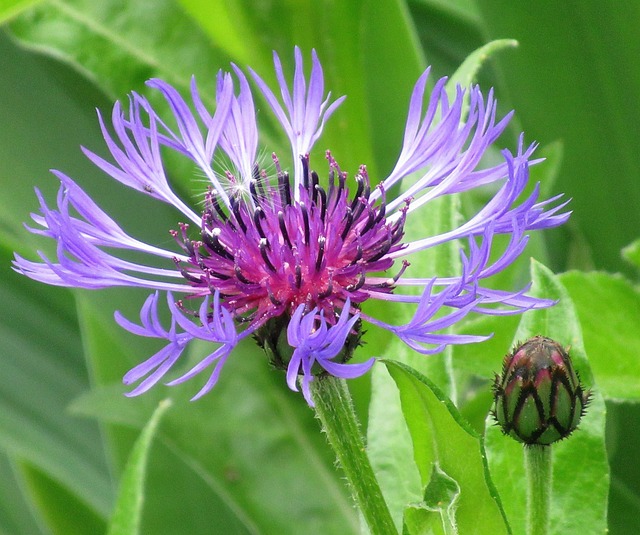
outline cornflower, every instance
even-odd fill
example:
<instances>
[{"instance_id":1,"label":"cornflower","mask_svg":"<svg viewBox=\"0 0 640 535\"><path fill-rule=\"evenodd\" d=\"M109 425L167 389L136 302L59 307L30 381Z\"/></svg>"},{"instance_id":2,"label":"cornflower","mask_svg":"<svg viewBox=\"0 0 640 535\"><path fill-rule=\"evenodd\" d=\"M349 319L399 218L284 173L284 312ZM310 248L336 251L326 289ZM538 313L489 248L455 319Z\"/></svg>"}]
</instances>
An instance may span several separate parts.
<instances>
[{"instance_id":1,"label":"cornflower","mask_svg":"<svg viewBox=\"0 0 640 535\"><path fill-rule=\"evenodd\" d=\"M204 103L192 78L190 106L172 85L155 78L146 84L161 93L171 110L171 121L164 121L144 96L131 92L127 110L117 101L111 116L112 130L98 111L99 121L110 156L110 160L82 147L91 162L118 182L175 208L184 220L171 232L177 251L147 244L128 234L67 175L53 170L60 183L56 207L50 207L36 188L41 213L31 215L38 227L28 229L58 242L55 261L40 252L41 261L31 261L15 254L14 269L30 278L52 285L92 289L120 286L154 289L141 309L139 325L116 313L114 318L123 328L138 335L167 341L161 350L126 373L123 383L136 386L127 394L134 397L148 390L174 368L191 340L211 341L214 349L193 367L165 384L177 385L207 370L210 375L193 400L208 392L217 383L222 367L239 342L252 334L277 367L286 368L287 385L296 392L300 388L311 405L309 383L322 373L349 379L369 371L375 358L359 363L348 362L361 339L363 321L385 329L422 354L435 354L448 345L482 341L488 337L456 334L450 328L470 313L509 314L552 305L550 301L526 296L528 287L515 291L490 289L484 281L512 264L527 245L527 231L555 227L568 219L558 196L540 202L538 185L523 201L534 144L525 148L521 137L516 155L504 149L500 164L482 168L481 158L506 127L512 114L498 120L492 90L485 99L478 87L458 88L450 100L445 90L446 77L436 82L424 109L428 68L418 79L411 97L400 155L390 174L373 188L365 165L361 165L351 180L327 150L325 180L313 169L309 155L325 126L345 97L334 100L325 92L322 66L313 50L310 77L305 76L301 51L296 47L293 86L288 85L279 57L273 53L280 99L252 69L247 70L290 142L291 154L287 165L273 152L269 172L259 164L259 139L254 102L247 76L236 65L217 76L214 113ZM404 241L404 226L410 218L428 217L428 204L438 197L460 193L494 183L496 192L484 207L458 226L438 235ZM177 197L167 179L161 150L170 150L191 161L208 181L199 212ZM461 243L459 271L448 276L411 273L409 260L431 248L454 241ZM409 323L396 325L368 315L362 305L371 298L416 308ZM130 251L157 257L162 265L137 263L125 258ZM164 291L171 317L169 329L159 320L160 293ZM506 234L510 239L500 254L492 254L495 235ZM401 192L391 199L388 193L402 182Z\"/></svg>"}]
</instances>

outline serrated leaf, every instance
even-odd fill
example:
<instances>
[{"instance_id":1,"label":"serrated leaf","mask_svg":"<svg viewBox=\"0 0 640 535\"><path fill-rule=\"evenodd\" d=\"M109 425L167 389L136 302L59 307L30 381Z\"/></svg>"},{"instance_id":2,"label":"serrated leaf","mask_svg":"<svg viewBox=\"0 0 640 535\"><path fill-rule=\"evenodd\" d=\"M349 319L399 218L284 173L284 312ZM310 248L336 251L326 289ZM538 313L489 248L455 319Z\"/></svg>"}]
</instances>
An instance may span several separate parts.
<instances>
[{"instance_id":1,"label":"serrated leaf","mask_svg":"<svg viewBox=\"0 0 640 535\"><path fill-rule=\"evenodd\" d=\"M567 439L553 445L553 475L551 519L552 533L560 535L566 533L606 533L607 501L609 486L609 472L605 447L605 405L598 386L594 381L585 353L581 327L570 296L559 280L548 269L534 261L532 265L533 296L558 299L559 303L552 308L527 312L522 317L513 344L539 334L549 337L570 348L571 358L585 385L593 388L590 406L577 431ZM502 502L515 533L523 533L525 529L526 505L526 487L524 475L523 445L502 434L489 415L486 428L486 450L492 477L501 496L509 497ZM500 368L500 358L496 357L496 369Z\"/></svg>"},{"instance_id":2,"label":"serrated leaf","mask_svg":"<svg viewBox=\"0 0 640 535\"><path fill-rule=\"evenodd\" d=\"M459 486L460 494L455 507L455 523L460 533L485 533L493 535L509 532L495 489L491 483L485 461L482 440L462 418L454 406L430 380L409 367L394 361L385 361L388 371L399 389L403 414L411 435L413 446L413 457L421 476L422 485L428 490L435 465Z\"/></svg>"},{"instance_id":3,"label":"serrated leaf","mask_svg":"<svg viewBox=\"0 0 640 535\"><path fill-rule=\"evenodd\" d=\"M145 491L144 487L150 448L158 426L162 417L172 404L169 400L165 400L160 403L134 445L122 476L113 515L109 524L108 535L137 535L140 531L141 520Z\"/></svg>"}]
</instances>

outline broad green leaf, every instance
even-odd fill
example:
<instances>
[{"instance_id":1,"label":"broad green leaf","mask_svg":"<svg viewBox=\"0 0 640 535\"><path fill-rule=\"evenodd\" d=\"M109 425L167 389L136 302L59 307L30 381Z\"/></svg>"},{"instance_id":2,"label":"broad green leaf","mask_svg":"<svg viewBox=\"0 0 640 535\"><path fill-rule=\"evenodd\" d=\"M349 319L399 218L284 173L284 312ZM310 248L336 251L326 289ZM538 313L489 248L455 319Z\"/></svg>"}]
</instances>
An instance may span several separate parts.
<instances>
[{"instance_id":1,"label":"broad green leaf","mask_svg":"<svg viewBox=\"0 0 640 535\"><path fill-rule=\"evenodd\" d=\"M596 272L586 273L571 271L561 275L559 279L568 292L574 304L583 331L584 345L599 391L605 399L611 399L621 401L640 401L640 332L638 328L640 324L640 291L622 276Z\"/></svg>"},{"instance_id":2,"label":"broad green leaf","mask_svg":"<svg viewBox=\"0 0 640 535\"><path fill-rule=\"evenodd\" d=\"M89 533L104 533L106 526L106 519L104 515L99 514L86 502L84 498L48 476L45 472L30 464L23 462L19 467L33 504L37 509L48 533L59 535L85 535ZM68 513L73 510L72 516Z\"/></svg>"},{"instance_id":3,"label":"broad green leaf","mask_svg":"<svg viewBox=\"0 0 640 535\"><path fill-rule=\"evenodd\" d=\"M482 440L461 417L453 405L431 381L406 365L393 361L384 361L400 392L403 413L413 441L413 458L420 472L422 485L425 489L425 503L432 506L434 486L430 486L434 472L446 474L447 488L459 487L459 495L450 497L455 501L453 508L445 509L446 520L461 533L509 533L494 487L489 478Z\"/></svg>"},{"instance_id":4,"label":"broad green leaf","mask_svg":"<svg viewBox=\"0 0 640 535\"><path fill-rule=\"evenodd\" d=\"M640 239L630 244L623 249L622 252L624 258L635 265L636 267L640 268Z\"/></svg>"},{"instance_id":5,"label":"broad green leaf","mask_svg":"<svg viewBox=\"0 0 640 535\"><path fill-rule=\"evenodd\" d=\"M556 191L565 193L572 198L571 207L573 211L570 226L555 232L552 250L555 265L563 265L572 251L567 245L570 231L584 234L597 269L632 271L620 258L620 249L637 238L640 221L640 212L637 208L640 197L640 151L636 150L637 126L640 122L640 107L629 105L627 96L640 94L640 69L635 68L640 52L640 36L637 23L640 18L640 2L630 2L604 8L602 2L591 0L577 3L561 2L537 3L535 9L525 2L497 2L490 0L477 0L477 6L483 19L486 39L510 36L521 44L515 52L501 55L497 58L501 73L502 87L501 95L509 95L511 102L501 102L514 108L528 140L536 140L542 144L559 139L564 142L564 160Z\"/></svg>"},{"instance_id":6,"label":"broad green leaf","mask_svg":"<svg viewBox=\"0 0 640 535\"><path fill-rule=\"evenodd\" d=\"M388 506L397 528L401 528L403 511L407 503L420 501L422 494L419 472L413 460L411 438L403 417L397 388L384 368L378 364L371 371L371 383L372 395L369 407L369 424L367 434L367 451L373 468ZM383 354L391 358L394 353L393 348L398 348L398 343L391 343Z\"/></svg>"},{"instance_id":7,"label":"broad green leaf","mask_svg":"<svg viewBox=\"0 0 640 535\"><path fill-rule=\"evenodd\" d=\"M411 460L411 441L404 419L400 417L402 412L396 386L381 368L376 367L373 371L372 386L372 397L369 409L369 423L367 435L368 450L372 465L377 474L384 494L397 526L401 526L403 510L406 504L420 498L421 490L415 465ZM379 343L375 339L368 341L376 351L374 355L394 359L409 365L432 378L439 386L455 396L455 385L452 380L451 357L450 348L437 355L426 356L410 350L404 343L385 332ZM430 204L430 218L409 218L405 228L408 241L414 237L434 235L452 227L457 219L457 200L453 197L445 197ZM457 254L454 248L445 246L438 252L438 256L432 255L423 256L412 261L411 269L420 274L431 273L435 274L456 273ZM410 306L396 312L392 324L402 324L410 321L413 311Z\"/></svg>"},{"instance_id":8,"label":"broad green leaf","mask_svg":"<svg viewBox=\"0 0 640 535\"><path fill-rule=\"evenodd\" d=\"M531 265L533 284L531 295L559 300L558 304L548 309L527 312L523 315L514 339L522 341L539 334L552 338L565 346L569 346L573 362L585 385L592 388L592 397L587 412L578 429L571 437L553 445L553 476L551 522L553 534L576 533L606 533L607 499L609 488L609 472L604 441L605 411L604 401L591 372L585 353L580 324L570 296L558 279L544 266L535 262ZM523 445L503 435L494 422L493 417L488 416L485 443L492 478L501 496L508 519L515 533L524 533L526 512L526 487L524 477ZM501 357L496 355L496 367L500 367Z\"/></svg>"},{"instance_id":9,"label":"broad green leaf","mask_svg":"<svg viewBox=\"0 0 640 535\"><path fill-rule=\"evenodd\" d=\"M101 3L88 0L52 0L36 6L10 23L10 31L25 45L68 62L96 83L112 98L120 98L130 91L141 88L144 81L153 77L159 77L187 91L192 73L198 75L202 83L213 78L220 65L220 55L214 53L205 36L171 0L109 0Z\"/></svg>"},{"instance_id":10,"label":"broad green leaf","mask_svg":"<svg viewBox=\"0 0 640 535\"><path fill-rule=\"evenodd\" d=\"M99 515L106 515L110 509L112 496L108 473L97 427L92 423L73 418L64 410L71 399L87 388L88 382L81 357L82 353L72 312L73 304L65 291L40 286L35 293L33 282L10 271L0 289L0 295L3 305L0 309L0 337L3 341L0 353L0 366L2 370L0 406L0 448L10 456L36 467L71 493L77 495ZM2 249L0 256L3 265L9 266L10 253Z\"/></svg>"},{"instance_id":11,"label":"broad green leaf","mask_svg":"<svg viewBox=\"0 0 640 535\"><path fill-rule=\"evenodd\" d=\"M144 499L147 465L149 461L149 451L158 426L163 415L171 405L170 400L165 400L160 403L147 424L142 431L132 450L120 482L118 494L113 514L110 521L108 535L137 535L140 531L140 526Z\"/></svg>"}]
</instances>

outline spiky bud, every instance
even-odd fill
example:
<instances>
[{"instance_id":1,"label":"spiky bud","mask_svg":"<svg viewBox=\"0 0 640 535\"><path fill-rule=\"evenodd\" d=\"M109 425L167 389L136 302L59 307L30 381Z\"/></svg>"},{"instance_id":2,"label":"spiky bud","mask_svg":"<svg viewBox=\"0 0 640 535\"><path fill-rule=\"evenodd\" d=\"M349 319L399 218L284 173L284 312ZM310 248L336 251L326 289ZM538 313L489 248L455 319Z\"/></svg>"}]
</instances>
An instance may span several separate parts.
<instances>
[{"instance_id":1,"label":"spiky bud","mask_svg":"<svg viewBox=\"0 0 640 535\"><path fill-rule=\"evenodd\" d=\"M504 432L519 441L527 444L549 445L570 435L577 427L589 401L591 392L583 388L571 362L568 352L559 344L552 339L541 336L536 336L517 346L510 355L505 357L501 376L496 375L494 385L494 416Z\"/></svg>"}]
</instances>

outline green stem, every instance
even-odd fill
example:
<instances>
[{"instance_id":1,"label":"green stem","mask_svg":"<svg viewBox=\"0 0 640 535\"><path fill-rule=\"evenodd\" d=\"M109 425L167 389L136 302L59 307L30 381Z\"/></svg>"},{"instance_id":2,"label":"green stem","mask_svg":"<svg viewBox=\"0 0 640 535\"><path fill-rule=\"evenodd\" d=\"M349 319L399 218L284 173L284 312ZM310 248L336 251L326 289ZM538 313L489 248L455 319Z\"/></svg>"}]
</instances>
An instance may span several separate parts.
<instances>
[{"instance_id":1,"label":"green stem","mask_svg":"<svg viewBox=\"0 0 640 535\"><path fill-rule=\"evenodd\" d=\"M525 462L525 469L527 481L527 535L548 535L549 528L552 481L552 451L550 446L542 445L532 445L524 448Z\"/></svg>"},{"instance_id":2,"label":"green stem","mask_svg":"<svg viewBox=\"0 0 640 535\"><path fill-rule=\"evenodd\" d=\"M356 415L353 407L352 400L344 380L329 376L316 378L311 384L312 394L316 413L322 424L328 439L348 480L353 497L372 533L376 535L397 535L398 533L368 458Z\"/></svg>"}]
</instances>

